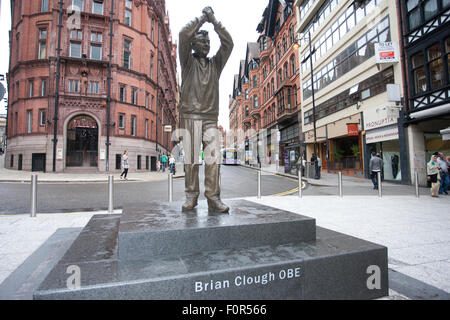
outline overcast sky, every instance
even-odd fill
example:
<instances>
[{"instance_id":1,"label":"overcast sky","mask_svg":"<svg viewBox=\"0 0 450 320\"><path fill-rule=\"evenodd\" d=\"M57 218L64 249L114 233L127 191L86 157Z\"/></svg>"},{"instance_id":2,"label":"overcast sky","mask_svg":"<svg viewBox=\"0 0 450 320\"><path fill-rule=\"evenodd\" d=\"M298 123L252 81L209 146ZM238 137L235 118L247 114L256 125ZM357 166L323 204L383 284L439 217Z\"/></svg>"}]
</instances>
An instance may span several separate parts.
<instances>
[{"instance_id":1,"label":"overcast sky","mask_svg":"<svg viewBox=\"0 0 450 320\"><path fill-rule=\"evenodd\" d=\"M178 34L182 27L194 18L200 16L204 7L211 6L215 12L217 19L223 23L233 38L235 46L232 54L221 76L220 91L220 115L219 122L225 129L229 129L229 117L228 112L229 100L229 96L232 92L233 76L239 72L239 61L245 58L247 42L253 42L257 41L258 35L256 28L262 17L263 12L269 1L265 0L193 0L186 1L181 0L166 0L166 8L169 13L170 23L174 41L178 42ZM10 9L9 0L0 0L1 5L0 22L0 42L4 49L0 51L0 74L6 74L8 71L9 55L9 45L8 32L10 29ZM210 55L214 55L217 51L219 47L219 40L211 25L207 24L204 29L209 30L211 39L212 47ZM6 113L5 104L2 100L0 103L0 113ZM179 67L177 72L181 73Z\"/></svg>"}]
</instances>

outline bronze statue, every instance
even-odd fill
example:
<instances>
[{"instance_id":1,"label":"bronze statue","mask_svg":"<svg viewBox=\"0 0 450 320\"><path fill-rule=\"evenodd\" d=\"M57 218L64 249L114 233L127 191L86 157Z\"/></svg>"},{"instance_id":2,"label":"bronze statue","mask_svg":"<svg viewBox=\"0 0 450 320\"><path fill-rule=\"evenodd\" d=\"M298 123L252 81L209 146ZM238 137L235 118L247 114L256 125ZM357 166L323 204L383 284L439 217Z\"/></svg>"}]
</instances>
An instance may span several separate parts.
<instances>
[{"instance_id":1,"label":"bronze statue","mask_svg":"<svg viewBox=\"0 0 450 320\"><path fill-rule=\"evenodd\" d=\"M233 42L231 36L216 18L211 7L207 7L202 11L203 15L187 24L181 31L179 37L179 52L182 71L182 83L180 105L180 127L189 138L183 139L185 152L185 183L186 203L182 206L183 211L192 210L197 206L200 193L199 184L199 154L198 150L201 143L207 152L205 159L205 195L208 200L209 209L221 213L226 213L230 210L220 199L219 177L220 173L220 148L217 130L219 111L219 79L222 71L231 54L233 47ZM205 22L213 24L221 42L221 46L215 57L207 58L210 50L210 39L207 31L198 31Z\"/></svg>"}]
</instances>

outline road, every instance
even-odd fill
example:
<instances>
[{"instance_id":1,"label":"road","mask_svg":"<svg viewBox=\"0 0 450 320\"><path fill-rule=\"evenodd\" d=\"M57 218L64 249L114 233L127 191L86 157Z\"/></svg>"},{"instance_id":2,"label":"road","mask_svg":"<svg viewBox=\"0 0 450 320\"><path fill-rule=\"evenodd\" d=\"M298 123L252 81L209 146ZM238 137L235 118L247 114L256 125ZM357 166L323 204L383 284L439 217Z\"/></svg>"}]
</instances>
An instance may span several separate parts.
<instances>
[{"instance_id":1,"label":"road","mask_svg":"<svg viewBox=\"0 0 450 320\"><path fill-rule=\"evenodd\" d=\"M81 183L65 184L38 184L38 213L55 213L79 211L106 210L108 201L108 184L100 183L83 184ZM118 181L115 185L115 208L123 208L131 205L146 204L150 201L168 201L168 186L166 181L160 182L128 182ZM256 171L247 168L222 166L222 198L227 199L256 196L257 192L257 176ZM30 185L26 183L2 183L0 187L1 200L0 215L13 214L22 214L30 211ZM298 184L295 180L283 177L265 174L262 178L262 196L279 194L296 188ZM184 179L174 179L174 201L184 201ZM200 171L200 189L203 194L204 167ZM202 193L200 200L205 199Z\"/></svg>"}]
</instances>

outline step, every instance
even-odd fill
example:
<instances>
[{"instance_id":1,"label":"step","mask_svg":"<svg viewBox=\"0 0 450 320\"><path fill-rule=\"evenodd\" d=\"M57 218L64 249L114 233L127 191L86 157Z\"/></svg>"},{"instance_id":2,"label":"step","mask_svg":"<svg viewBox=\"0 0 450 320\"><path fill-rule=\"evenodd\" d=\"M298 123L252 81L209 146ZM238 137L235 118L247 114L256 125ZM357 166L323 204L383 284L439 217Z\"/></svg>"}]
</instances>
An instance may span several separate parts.
<instances>
[{"instance_id":1,"label":"step","mask_svg":"<svg viewBox=\"0 0 450 320\"><path fill-rule=\"evenodd\" d=\"M156 259L152 261L121 261L117 259L117 243L113 239L117 236L119 220L117 217L107 218L99 216L94 217L63 258L52 271L34 294L34 299L45 300L220 300L243 300L334 299L344 300L375 299L388 295L387 248L378 245L329 230L317 228L317 240L283 245L209 251L183 255L178 257ZM67 283L72 274L66 272L77 265L80 272L80 288L69 289ZM379 268L379 288L368 287L371 275L369 271L373 265Z\"/></svg>"},{"instance_id":2,"label":"step","mask_svg":"<svg viewBox=\"0 0 450 320\"><path fill-rule=\"evenodd\" d=\"M182 202L169 204L158 202L149 203L148 208L124 208L119 230L119 245L118 256L121 261L130 261L150 260L162 257L173 257L185 254L215 250L245 248L269 245L278 245L296 242L315 240L316 227L314 219L277 209L242 200L225 201L230 208L230 214L216 214L208 212L207 201L201 201L195 211L187 213L181 212Z\"/></svg>"}]
</instances>

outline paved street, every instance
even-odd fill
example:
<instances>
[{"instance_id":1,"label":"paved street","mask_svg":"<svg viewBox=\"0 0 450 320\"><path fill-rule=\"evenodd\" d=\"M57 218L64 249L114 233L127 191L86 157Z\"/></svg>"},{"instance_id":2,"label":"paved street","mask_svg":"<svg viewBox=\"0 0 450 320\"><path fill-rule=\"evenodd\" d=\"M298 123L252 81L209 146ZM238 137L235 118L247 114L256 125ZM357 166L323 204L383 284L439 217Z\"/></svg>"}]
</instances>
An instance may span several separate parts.
<instances>
[{"instance_id":1,"label":"paved street","mask_svg":"<svg viewBox=\"0 0 450 320\"><path fill-rule=\"evenodd\" d=\"M344 198L337 197L337 175L324 174L321 180L309 179L301 199L297 196L297 181L292 177L275 175L264 171L262 178L262 199L256 199L256 171L250 168L238 167L223 167L222 176L223 198L228 200L240 198L248 200L315 218L319 226L377 243L388 247L390 275L390 296L385 299L450 299L450 218L449 214L450 196L443 196L438 199L430 198L428 189L421 189L421 198L414 197L414 187L388 183L384 184L383 198L379 199L377 191L373 190L369 180L344 176ZM48 180L39 185L38 218L29 218L29 182L18 179L14 182L0 183L2 198L0 221L0 299L30 299L32 293L70 246L81 230L94 214L108 214L104 210L107 205L107 184L98 182L107 176L101 175L83 180L81 175L57 175L47 174L39 178ZM116 214L121 214L121 208L140 203L144 205L153 200L167 201L167 174L139 174L131 175L133 181L116 183ZM174 183L174 200L182 200L184 180L181 173ZM0 182L11 178L13 173L2 169L0 173ZM71 183L61 181L73 179ZM32 175L22 172L17 174Z\"/></svg>"}]
</instances>

